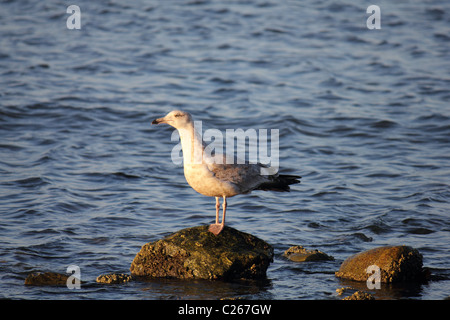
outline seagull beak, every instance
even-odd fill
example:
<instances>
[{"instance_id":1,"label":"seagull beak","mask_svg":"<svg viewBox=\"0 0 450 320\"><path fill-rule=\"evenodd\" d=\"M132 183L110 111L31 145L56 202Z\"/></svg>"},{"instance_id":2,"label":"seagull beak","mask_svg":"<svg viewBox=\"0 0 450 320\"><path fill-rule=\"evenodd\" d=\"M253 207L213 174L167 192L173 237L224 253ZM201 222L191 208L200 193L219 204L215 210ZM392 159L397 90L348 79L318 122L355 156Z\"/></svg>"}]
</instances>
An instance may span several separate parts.
<instances>
[{"instance_id":1,"label":"seagull beak","mask_svg":"<svg viewBox=\"0 0 450 320\"><path fill-rule=\"evenodd\" d=\"M166 123L165 118L160 118L153 120L152 123L153 124Z\"/></svg>"}]
</instances>

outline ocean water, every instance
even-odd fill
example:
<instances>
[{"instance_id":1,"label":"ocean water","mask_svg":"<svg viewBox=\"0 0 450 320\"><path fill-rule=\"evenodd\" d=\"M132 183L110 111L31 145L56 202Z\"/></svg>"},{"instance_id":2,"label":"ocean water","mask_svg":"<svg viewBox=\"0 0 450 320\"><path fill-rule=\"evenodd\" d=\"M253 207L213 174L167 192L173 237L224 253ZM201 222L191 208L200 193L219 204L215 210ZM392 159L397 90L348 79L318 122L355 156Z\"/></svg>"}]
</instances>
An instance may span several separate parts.
<instances>
[{"instance_id":1,"label":"ocean water","mask_svg":"<svg viewBox=\"0 0 450 320\"><path fill-rule=\"evenodd\" d=\"M334 276L343 260L353 254L382 245L408 245L420 250L433 277L427 283L383 286L381 290L368 290L364 284L350 283L370 292L378 299L442 299L450 295L450 3L441 1L377 1L381 11L381 29L369 30L366 25L368 2L340 1L247 0L153 1L23 1L0 1L0 243L0 298L21 299L339 299L335 290L349 284ZM171 162L171 153L177 142L171 140L172 128L150 125L151 121L174 109L186 110L203 123L204 129L279 129L280 173L302 175L302 182L286 194L260 191L228 199L227 225L255 235L274 245L275 257L267 272L266 282L228 282L159 280L118 285L96 285L97 275L113 272L128 273L131 262L141 246L183 228L208 224L215 220L214 198L202 196L186 185L182 167ZM23 281L29 273L41 271L65 272L69 265L79 266L83 283L78 291L59 287L27 287ZM321 250L335 257L335 261L296 264L281 256L293 244ZM66 9L71 3L81 7L81 29L68 29Z\"/></svg>"}]
</instances>

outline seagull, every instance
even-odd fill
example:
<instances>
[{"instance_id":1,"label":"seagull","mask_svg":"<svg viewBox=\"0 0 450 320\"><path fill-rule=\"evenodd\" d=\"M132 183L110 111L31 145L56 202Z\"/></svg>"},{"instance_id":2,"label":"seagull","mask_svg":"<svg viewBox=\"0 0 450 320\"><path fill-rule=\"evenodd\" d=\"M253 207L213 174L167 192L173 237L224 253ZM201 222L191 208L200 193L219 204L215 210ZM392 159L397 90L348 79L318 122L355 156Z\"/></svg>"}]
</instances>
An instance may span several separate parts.
<instances>
[{"instance_id":1,"label":"seagull","mask_svg":"<svg viewBox=\"0 0 450 320\"><path fill-rule=\"evenodd\" d=\"M216 201L216 218L215 223L210 225L208 230L217 236L224 229L227 204L226 198L241 194L247 194L254 190L289 192L290 188L289 185L300 183L300 176L294 175L262 174L267 166L259 163L251 163L238 161L226 155L218 154L210 155L205 152L206 146L201 137L195 128L192 116L187 112L175 110L170 112L164 117L153 120L151 124L167 124L178 130L183 154L184 174L188 183L194 190L203 195L208 196L215 197ZM220 198L223 198L222 207L222 220L219 224Z\"/></svg>"}]
</instances>

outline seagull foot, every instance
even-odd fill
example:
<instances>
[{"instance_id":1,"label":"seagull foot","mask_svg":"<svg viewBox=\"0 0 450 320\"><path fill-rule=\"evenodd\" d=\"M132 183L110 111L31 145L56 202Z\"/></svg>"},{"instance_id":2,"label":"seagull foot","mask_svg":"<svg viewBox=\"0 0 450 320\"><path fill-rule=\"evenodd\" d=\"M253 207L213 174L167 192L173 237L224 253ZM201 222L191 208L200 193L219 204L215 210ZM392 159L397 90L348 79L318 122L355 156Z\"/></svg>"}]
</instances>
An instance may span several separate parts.
<instances>
[{"instance_id":1,"label":"seagull foot","mask_svg":"<svg viewBox=\"0 0 450 320\"><path fill-rule=\"evenodd\" d=\"M212 233L217 236L223 229L224 228L224 224L212 224L210 225L208 230Z\"/></svg>"}]
</instances>

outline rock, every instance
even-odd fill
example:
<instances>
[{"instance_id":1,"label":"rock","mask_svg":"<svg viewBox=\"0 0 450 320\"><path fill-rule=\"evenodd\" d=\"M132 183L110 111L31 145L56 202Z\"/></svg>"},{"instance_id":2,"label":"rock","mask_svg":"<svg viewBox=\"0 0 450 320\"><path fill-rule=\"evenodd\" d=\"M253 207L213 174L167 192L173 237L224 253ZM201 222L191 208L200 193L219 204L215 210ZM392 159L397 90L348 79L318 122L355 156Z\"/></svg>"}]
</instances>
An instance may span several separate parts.
<instances>
[{"instance_id":1,"label":"rock","mask_svg":"<svg viewBox=\"0 0 450 320\"><path fill-rule=\"evenodd\" d=\"M200 226L181 230L163 239L143 245L131 264L130 270L133 276L153 278L206 279L256 279L265 278L268 266L273 260L273 248L266 242L250 234L244 233L230 227L225 226L224 230L217 236L208 231L208 226Z\"/></svg>"},{"instance_id":2,"label":"rock","mask_svg":"<svg viewBox=\"0 0 450 320\"><path fill-rule=\"evenodd\" d=\"M423 275L422 262L422 256L417 250L407 246L386 246L373 249L359 253L348 258L341 264L339 271L334 274L338 277L358 281L367 281L370 274L366 272L367 268L372 265L380 267L380 281L384 283L388 283L406 281L417 281L422 280Z\"/></svg>"},{"instance_id":3,"label":"rock","mask_svg":"<svg viewBox=\"0 0 450 320\"><path fill-rule=\"evenodd\" d=\"M284 252L284 256L293 261L298 262L310 261L329 260L334 260L334 258L318 250L308 250L304 248L301 246L293 246Z\"/></svg>"},{"instance_id":4,"label":"rock","mask_svg":"<svg viewBox=\"0 0 450 320\"><path fill-rule=\"evenodd\" d=\"M369 293L362 291L357 291L350 296L344 298L341 300L375 300L375 298Z\"/></svg>"},{"instance_id":5,"label":"rock","mask_svg":"<svg viewBox=\"0 0 450 320\"><path fill-rule=\"evenodd\" d=\"M29 274L25 280L25 285L46 286L46 285L51 286L66 286L67 280L69 277L68 275L52 272L39 272L35 273Z\"/></svg>"},{"instance_id":6,"label":"rock","mask_svg":"<svg viewBox=\"0 0 450 320\"><path fill-rule=\"evenodd\" d=\"M375 300L375 298L369 293L363 291L359 291L351 287L341 287L343 288L336 289L337 295L341 297L344 293L353 292L354 293L342 299L343 300Z\"/></svg>"},{"instance_id":7,"label":"rock","mask_svg":"<svg viewBox=\"0 0 450 320\"><path fill-rule=\"evenodd\" d=\"M351 290L353 290L353 288L348 286L346 287L344 287L336 289L337 295L339 296L343 295L346 291Z\"/></svg>"},{"instance_id":8,"label":"rock","mask_svg":"<svg viewBox=\"0 0 450 320\"><path fill-rule=\"evenodd\" d=\"M101 275L96 278L96 282L101 283L111 284L115 284L124 283L132 280L132 278L130 275L124 274L108 274L104 275Z\"/></svg>"}]
</instances>

